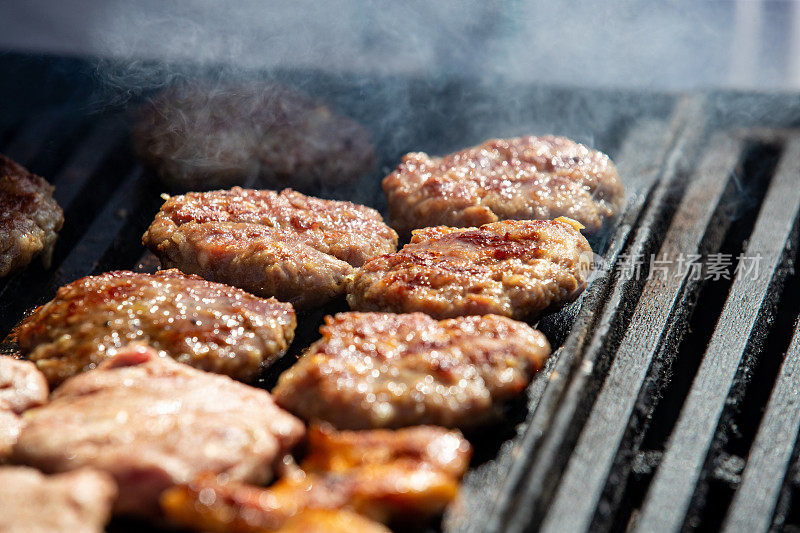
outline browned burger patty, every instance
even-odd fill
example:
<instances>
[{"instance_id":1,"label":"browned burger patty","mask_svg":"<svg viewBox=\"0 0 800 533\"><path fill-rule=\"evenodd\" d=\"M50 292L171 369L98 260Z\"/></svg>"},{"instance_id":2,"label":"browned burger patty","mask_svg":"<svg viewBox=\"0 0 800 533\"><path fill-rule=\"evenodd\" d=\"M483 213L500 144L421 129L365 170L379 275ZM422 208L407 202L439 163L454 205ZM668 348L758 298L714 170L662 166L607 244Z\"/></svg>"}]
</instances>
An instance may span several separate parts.
<instances>
[{"instance_id":1,"label":"browned burger patty","mask_svg":"<svg viewBox=\"0 0 800 533\"><path fill-rule=\"evenodd\" d=\"M176 267L187 273L198 274L207 279L236 286L261 296L274 296L302 308L322 304L344 293L347 276L372 257L394 251L397 244L397 234L384 223L379 213L371 208L348 202L318 199L288 189L278 192L267 190L234 189L174 196L168 199L143 237L143 242L158 256L165 267Z\"/></svg>"},{"instance_id":2,"label":"browned burger patty","mask_svg":"<svg viewBox=\"0 0 800 533\"><path fill-rule=\"evenodd\" d=\"M0 531L7 533L102 533L111 515L111 508L117 492L114 480L107 474L89 468L47 477L33 468L17 466L0 467Z\"/></svg>"},{"instance_id":3,"label":"browned burger patty","mask_svg":"<svg viewBox=\"0 0 800 533\"><path fill-rule=\"evenodd\" d=\"M258 298L242 290L183 274L176 270L165 270L152 275L121 271L86 277L60 288L55 298L23 321L17 331L18 343L23 354L35 363L54 386L68 377L93 368L132 341L146 341L162 354L204 370L226 374L243 381L256 376L263 365L268 365L285 352L293 338L296 320L292 306L273 299Z\"/></svg>"},{"instance_id":4,"label":"browned burger patty","mask_svg":"<svg viewBox=\"0 0 800 533\"><path fill-rule=\"evenodd\" d=\"M326 325L319 329L324 337L312 345L296 364L282 375L273 393L278 404L306 420L324 420L339 428L358 429L433 424L450 427L473 428L499 417L505 402L522 391L550 353L549 345L544 335L526 324L495 315L473 316L437 321L422 313L404 314L378 313L342 313L326 318Z\"/></svg>"},{"instance_id":5,"label":"browned burger patty","mask_svg":"<svg viewBox=\"0 0 800 533\"><path fill-rule=\"evenodd\" d=\"M368 172L374 165L375 158L368 132L357 122L334 111L322 103L283 86L254 83L234 85L181 87L162 92L143 108L133 130L133 139L136 152L143 161L154 168L165 182L176 190L204 190L242 185L262 187L278 187L287 185L306 190L321 183L335 185L356 180Z\"/></svg>"},{"instance_id":6,"label":"browned burger patty","mask_svg":"<svg viewBox=\"0 0 800 533\"><path fill-rule=\"evenodd\" d=\"M624 198L624 188L610 159L604 154L562 137L547 136L490 140L480 145L439 158L422 153L408 153L395 171L384 179L383 187L387 197L391 224L400 234L408 234L412 229L440 225L459 227L477 226L501 220L538 219L547 220L562 216L577 220L591 232L597 232L606 220L616 214Z\"/></svg>"},{"instance_id":7,"label":"browned burger patty","mask_svg":"<svg viewBox=\"0 0 800 533\"><path fill-rule=\"evenodd\" d=\"M27 265L35 256L41 255L44 264L48 268L57 234L64 222L63 213L52 195L54 188L42 178L31 173L12 160L0 154L0 278Z\"/></svg>"},{"instance_id":8,"label":"browned burger patty","mask_svg":"<svg viewBox=\"0 0 800 533\"><path fill-rule=\"evenodd\" d=\"M308 434L309 454L301 465L302 469L288 474L268 488L222 481L217 476L204 476L187 485L173 488L165 492L161 500L166 515L176 524L198 530L223 532L262 531L282 531L298 514L314 510L352 510L377 521L420 525L443 512L447 505L456 498L460 480L469 465L472 448L459 432L432 426L417 426L394 431L384 430L337 432L328 427L312 426Z\"/></svg>"},{"instance_id":9,"label":"browned burger patty","mask_svg":"<svg viewBox=\"0 0 800 533\"><path fill-rule=\"evenodd\" d=\"M24 413L25 423L14 451L14 461L35 466L47 472L64 472L87 466L108 472L116 479L119 489L116 511L152 517L159 514L158 498L163 490L175 484L186 483L202 473L225 474L228 479L259 484L271 481L275 462L303 437L305 429L301 422L275 405L268 392L236 382L225 376L200 371L158 355L148 347L132 344L93 370L71 378L55 390L48 405Z\"/></svg>"},{"instance_id":10,"label":"browned burger patty","mask_svg":"<svg viewBox=\"0 0 800 533\"><path fill-rule=\"evenodd\" d=\"M438 319L466 315L498 314L521 320L533 319L545 311L555 310L572 301L584 290L587 276L592 265L591 247L579 231L580 225L570 219L560 218L553 221L506 221L487 224L477 228L462 228L436 227L415 231L410 243L396 253L380 256L365 263L349 281L347 298L351 308L363 311L424 312Z\"/></svg>"},{"instance_id":11,"label":"browned burger patty","mask_svg":"<svg viewBox=\"0 0 800 533\"><path fill-rule=\"evenodd\" d=\"M22 423L20 416L25 410L44 404L47 400L49 392L46 379L33 363L8 357L0 356L0 463L4 460L10 453L18 437Z\"/></svg>"}]
</instances>

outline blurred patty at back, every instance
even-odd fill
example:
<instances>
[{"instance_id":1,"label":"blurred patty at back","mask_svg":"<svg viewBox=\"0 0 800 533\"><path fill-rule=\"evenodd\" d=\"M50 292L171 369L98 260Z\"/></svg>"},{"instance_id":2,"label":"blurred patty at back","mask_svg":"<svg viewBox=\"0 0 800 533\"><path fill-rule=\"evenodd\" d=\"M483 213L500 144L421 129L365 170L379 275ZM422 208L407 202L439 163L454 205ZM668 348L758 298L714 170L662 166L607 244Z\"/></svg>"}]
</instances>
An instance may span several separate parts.
<instances>
[{"instance_id":1,"label":"blurred patty at back","mask_svg":"<svg viewBox=\"0 0 800 533\"><path fill-rule=\"evenodd\" d=\"M208 84L176 86L159 93L141 109L132 133L135 150L144 163L155 169L167 186L176 191L205 190L241 185L253 187L274 187L287 186L306 191L321 185L336 186L357 180L374 166L375 158L368 131L357 122L333 110L322 102L282 85L253 82L212 85Z\"/></svg>"}]
</instances>

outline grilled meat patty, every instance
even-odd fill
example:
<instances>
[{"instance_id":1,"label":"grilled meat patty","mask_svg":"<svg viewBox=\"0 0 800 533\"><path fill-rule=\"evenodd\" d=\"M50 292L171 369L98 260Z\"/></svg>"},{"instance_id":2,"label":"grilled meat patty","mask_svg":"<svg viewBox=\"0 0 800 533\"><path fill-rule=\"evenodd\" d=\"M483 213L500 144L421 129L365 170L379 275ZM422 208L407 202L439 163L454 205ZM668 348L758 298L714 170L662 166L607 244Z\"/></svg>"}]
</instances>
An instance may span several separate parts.
<instances>
[{"instance_id":1,"label":"grilled meat patty","mask_svg":"<svg viewBox=\"0 0 800 533\"><path fill-rule=\"evenodd\" d=\"M312 344L298 362L281 376L273 394L278 404L306 420L323 420L341 428L355 429L432 424L450 427L473 428L499 417L505 402L522 391L550 353L549 345L543 334L524 323L494 315L462 317L438 321L422 313L404 314L378 313L342 313L325 319L326 325L320 329L323 338Z\"/></svg>"},{"instance_id":2,"label":"grilled meat patty","mask_svg":"<svg viewBox=\"0 0 800 533\"><path fill-rule=\"evenodd\" d=\"M534 219L548 220L561 216L567 216L580 222L591 232L597 232L606 220L616 214L624 199L624 190L614 165L606 155L565 138L552 136L488 140L480 145L441 157L431 157L424 153L408 153L395 171L384 179L383 188L387 197L391 224L403 236L416 228L443 225L458 227L476 226L501 220Z\"/></svg>"},{"instance_id":3,"label":"grilled meat patty","mask_svg":"<svg viewBox=\"0 0 800 533\"><path fill-rule=\"evenodd\" d=\"M27 409L41 405L47 401L48 393L48 387L46 379L33 363L8 357L0 356L0 463L11 453L12 448L18 437L22 422L19 416Z\"/></svg>"},{"instance_id":4,"label":"grilled meat patty","mask_svg":"<svg viewBox=\"0 0 800 533\"><path fill-rule=\"evenodd\" d=\"M146 341L162 354L204 370L226 374L240 380L254 379L264 365L269 364L284 353L293 339L296 319L291 305L272 299L262 299L235 288L186 275L176 270L166 270L151 274L118 271L82 278L59 289L55 298L23 321L17 329L17 339L22 353L37 364L52 386L69 377L92 368L131 341Z\"/></svg>"},{"instance_id":5,"label":"grilled meat patty","mask_svg":"<svg viewBox=\"0 0 800 533\"><path fill-rule=\"evenodd\" d=\"M355 181L373 168L375 159L369 133L357 122L331 109L322 103L285 86L245 83L213 86L177 87L164 91L143 107L133 130L134 147L139 157L156 170L162 179L175 190L204 190L242 185L262 187L276 187L288 185L305 190L325 184L334 185Z\"/></svg>"},{"instance_id":6,"label":"grilled meat patty","mask_svg":"<svg viewBox=\"0 0 800 533\"><path fill-rule=\"evenodd\" d=\"M394 251L397 244L397 234L384 223L378 212L370 208L349 202L326 200L307 196L289 189L278 192L267 190L235 189L189 194L168 198L143 238L143 243L155 253L165 267L176 267L187 273L198 274L207 279L236 286L261 296L274 296L302 308L322 304L344 293L347 276L372 257Z\"/></svg>"},{"instance_id":7,"label":"grilled meat patty","mask_svg":"<svg viewBox=\"0 0 800 533\"><path fill-rule=\"evenodd\" d=\"M45 266L49 266L58 231L62 228L64 220L62 211L53 197L54 187L42 178L31 173L23 167L0 153L0 278L28 265L35 256L40 255Z\"/></svg>"},{"instance_id":8,"label":"grilled meat patty","mask_svg":"<svg viewBox=\"0 0 800 533\"><path fill-rule=\"evenodd\" d=\"M304 427L300 421L276 406L267 392L237 382L225 376L200 371L167 358L142 345L131 345L100 364L96 369L71 378L54 391L49 404L25 412L24 425L14 451L14 461L35 466L47 472L60 472L88 466L112 473L119 486L119 496L115 508L118 513L151 516L158 511L158 499L162 491L172 485L189 482L201 473L225 474L231 480L263 484L272 478L274 462L303 437Z\"/></svg>"},{"instance_id":9,"label":"grilled meat patty","mask_svg":"<svg viewBox=\"0 0 800 533\"><path fill-rule=\"evenodd\" d=\"M433 227L415 231L410 243L396 253L376 257L363 265L349 281L347 299L352 309L361 311L424 312L438 319L466 315L498 314L521 320L533 319L545 311L554 310L575 300L584 289L592 261L591 248L579 231L580 225L571 219L561 218L553 221L503 221L472 228Z\"/></svg>"},{"instance_id":10,"label":"grilled meat patty","mask_svg":"<svg viewBox=\"0 0 800 533\"><path fill-rule=\"evenodd\" d=\"M110 517L112 505L117 492L114 481L108 474L87 468L48 477L31 467L0 467L0 531L7 533L102 533Z\"/></svg>"},{"instance_id":11,"label":"grilled meat patty","mask_svg":"<svg viewBox=\"0 0 800 533\"><path fill-rule=\"evenodd\" d=\"M290 523L293 517L311 510L352 510L380 522L422 523L442 513L447 505L456 497L460 480L468 466L472 448L459 432L431 426L419 426L395 431L381 430L350 432L337 432L327 427L313 426L309 430L308 455L301 465L302 470L291 472L266 489L232 482L222 482L215 476L204 476L187 485L173 488L163 493L162 502L166 515L176 524L206 531L226 532L278 530Z\"/></svg>"}]
</instances>

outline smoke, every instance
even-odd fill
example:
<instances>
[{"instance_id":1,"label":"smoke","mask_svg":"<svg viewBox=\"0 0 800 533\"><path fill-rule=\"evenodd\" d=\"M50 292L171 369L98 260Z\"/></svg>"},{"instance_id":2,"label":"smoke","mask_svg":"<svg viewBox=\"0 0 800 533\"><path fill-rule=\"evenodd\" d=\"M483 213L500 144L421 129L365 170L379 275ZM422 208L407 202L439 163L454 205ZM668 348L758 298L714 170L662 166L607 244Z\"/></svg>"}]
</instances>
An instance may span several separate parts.
<instances>
[{"instance_id":1,"label":"smoke","mask_svg":"<svg viewBox=\"0 0 800 533\"><path fill-rule=\"evenodd\" d=\"M30 0L12 9L0 25L0 44L35 36L30 48L98 57L96 75L102 87L96 106L135 104L164 87L201 78L221 86L238 80L281 81L323 99L367 126L380 153L377 174L388 172L403 153L417 149L439 154L495 137L535 133L559 133L611 153L617 147L613 132L644 111L654 114L665 112L646 91L682 91L721 87L800 88L800 50L797 30L800 8L790 3L749 1L670 1L616 0L605 2L542 0L355 2L342 0L263 2L254 0L181 2L106 0Z\"/></svg>"},{"instance_id":2,"label":"smoke","mask_svg":"<svg viewBox=\"0 0 800 533\"><path fill-rule=\"evenodd\" d=\"M368 74L462 75L556 84L667 89L691 89L728 86L770 88L799 88L798 22L800 11L792 2L744 1L668 1L618 0L602 2L552 0L426 1L385 2L332 0L327 2L208 1L180 2L105 0L29 0L6 9L0 25L0 45L106 57L173 62L214 63L264 69L285 67Z\"/></svg>"},{"instance_id":3,"label":"smoke","mask_svg":"<svg viewBox=\"0 0 800 533\"><path fill-rule=\"evenodd\" d=\"M376 99L395 106L385 112L413 115L425 108L433 116L443 116L452 111L430 101L409 101L404 80L419 79L432 94L449 90L452 80L467 79L494 104L493 92L503 93L505 117L495 123L507 126L495 135L524 132L528 124L508 124L538 100L507 90L513 86L563 86L617 89L694 90L718 87L786 87L800 62L800 54L792 54L800 10L790 3L745 1L667 1L617 0L608 2L515 0L463 1L458 0L389 2L333 0L326 2L203 1L184 3L72 0L70 8L82 7L87 16L82 46L91 54L107 58L97 70L107 87L121 100L200 74L224 80L245 77L262 77L286 71L323 73L339 81L347 79L355 94L377 90L369 80L394 76L402 78L397 87L387 82ZM325 91L313 76L295 75L291 82L311 91ZM587 121L583 109L569 110L568 122ZM489 126L469 136L477 141L480 135L493 135Z\"/></svg>"}]
</instances>

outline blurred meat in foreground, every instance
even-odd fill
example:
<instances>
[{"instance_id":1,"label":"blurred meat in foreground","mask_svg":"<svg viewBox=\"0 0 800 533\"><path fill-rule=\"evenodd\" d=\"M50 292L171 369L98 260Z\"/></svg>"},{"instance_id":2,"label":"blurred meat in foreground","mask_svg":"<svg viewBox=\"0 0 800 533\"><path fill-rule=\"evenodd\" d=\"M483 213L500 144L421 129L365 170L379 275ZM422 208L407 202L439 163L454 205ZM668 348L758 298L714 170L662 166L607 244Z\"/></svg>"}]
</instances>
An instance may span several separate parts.
<instances>
[{"instance_id":1,"label":"blurred meat in foreground","mask_svg":"<svg viewBox=\"0 0 800 533\"><path fill-rule=\"evenodd\" d=\"M264 488L232 482L214 475L204 476L189 484L166 491L161 500L166 516L178 525L222 533L268 531L280 530L292 518L308 510L350 510L382 523L410 523L421 524L439 515L456 496L460 479L468 467L472 447L458 432L431 426L419 426L395 431L385 430L336 432L327 427L312 427L309 431L309 453L299 470L290 471L272 487Z\"/></svg>"},{"instance_id":2,"label":"blurred meat in foreground","mask_svg":"<svg viewBox=\"0 0 800 533\"><path fill-rule=\"evenodd\" d=\"M42 405L47 401L49 391L46 379L33 363L4 356L0 356L0 464L9 455L18 437L22 425L21 414L28 409Z\"/></svg>"},{"instance_id":3,"label":"blurred meat in foreground","mask_svg":"<svg viewBox=\"0 0 800 533\"><path fill-rule=\"evenodd\" d=\"M130 345L92 370L71 378L54 391L49 404L24 412L24 424L12 457L15 462L35 466L46 472L63 472L86 466L113 474L120 488L114 511L123 514L135 514L148 518L158 514L158 498L163 490L173 485L189 482L202 472L225 474L230 480L264 484L272 479L275 460L285 454L305 434L304 426L299 420L277 407L267 392L237 382L225 376L201 371L157 355L152 349L139 345Z\"/></svg>"},{"instance_id":4,"label":"blurred meat in foreground","mask_svg":"<svg viewBox=\"0 0 800 533\"><path fill-rule=\"evenodd\" d=\"M395 171L384 179L383 188L387 196L391 223L402 236L417 228L442 225L458 227L477 226L501 220L539 219L548 220L563 216L578 220L590 233L600 230L604 222L616 214L624 199L624 189L614 165L606 155L563 137L546 136L488 140L483 144L439 158L422 153L408 153Z\"/></svg>"},{"instance_id":5,"label":"blurred meat in foreground","mask_svg":"<svg viewBox=\"0 0 800 533\"><path fill-rule=\"evenodd\" d=\"M391 533L388 528L359 514L347 510L308 509L301 512L287 520L276 532L280 533Z\"/></svg>"},{"instance_id":6,"label":"blurred meat in foreground","mask_svg":"<svg viewBox=\"0 0 800 533\"><path fill-rule=\"evenodd\" d=\"M239 185L261 187L289 186L308 191L323 184L333 186L357 180L373 168L375 158L368 131L355 121L331 109L323 103L285 86L256 82L220 85L213 86L207 83L180 86L164 91L143 107L132 132L135 149L141 159L156 170L165 183L176 191L213 189Z\"/></svg>"},{"instance_id":7,"label":"blurred meat in foreground","mask_svg":"<svg viewBox=\"0 0 800 533\"><path fill-rule=\"evenodd\" d=\"M102 472L87 468L82 468L68 473L46 476L32 467L0 466L0 531L7 533L101 533L110 518L112 505L117 492L113 478Z\"/></svg>"}]
</instances>

